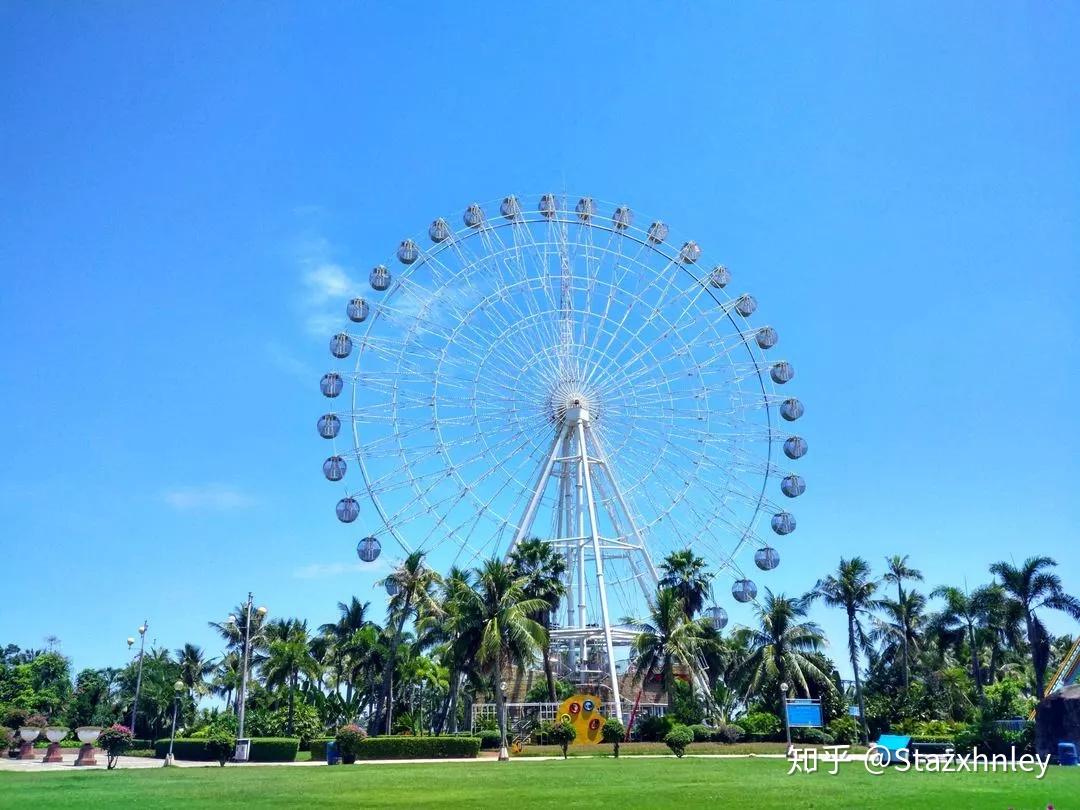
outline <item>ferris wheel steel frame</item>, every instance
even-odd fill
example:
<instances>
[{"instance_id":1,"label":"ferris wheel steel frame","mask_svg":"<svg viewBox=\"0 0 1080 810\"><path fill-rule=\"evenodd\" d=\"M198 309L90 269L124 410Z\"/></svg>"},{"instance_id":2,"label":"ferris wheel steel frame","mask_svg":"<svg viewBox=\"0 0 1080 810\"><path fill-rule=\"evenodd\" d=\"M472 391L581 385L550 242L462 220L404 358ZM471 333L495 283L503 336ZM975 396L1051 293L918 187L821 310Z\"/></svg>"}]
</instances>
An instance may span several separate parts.
<instances>
[{"instance_id":1,"label":"ferris wheel steel frame","mask_svg":"<svg viewBox=\"0 0 1080 810\"><path fill-rule=\"evenodd\" d=\"M441 218L428 230L435 244L426 250L410 239L403 241L397 255L406 270L394 279L383 264L372 270L371 285L386 298L372 306L366 331L356 335L356 371L337 375L350 381L353 452L369 499L388 534L407 552L441 540L472 561L495 549L505 558L534 533L565 556L565 626L552 626L550 638L580 679L605 674L622 719L615 647L631 644L639 630L613 618L607 569L624 562L630 573L614 585L634 580L649 604L660 580L651 553L661 523L685 545L704 549L709 562L736 576L732 593L739 602L753 599L757 590L734 559L747 542L760 546L754 560L763 571L775 567L780 557L754 529L764 508L774 509L773 530L783 536L795 529L794 517L767 499L768 482L784 472L774 464L774 447L785 437L772 412L778 407L788 423L803 415L802 403L773 394L770 382L783 385L794 375L788 362L768 363L763 353L777 342L775 329L744 326L758 306L752 296L720 297L730 277L721 265L704 275L696 272L701 251L693 241L675 249L660 220L645 229L634 226L624 205L606 218L586 196L573 211L566 199L544 194L536 211L524 211L513 195L502 200L502 217L487 218L475 203L465 213L466 228L453 232ZM473 547L472 538L483 517L496 523L494 539ZM784 441L784 455L794 461L806 453L805 439L793 434ZM794 497L806 490L802 477L790 474L781 482L785 496ZM391 509L383 503L386 493L407 488L416 496ZM475 520L450 525L463 501L476 507ZM606 671L589 670L590 650L601 645ZM611 428L616 447L607 450L603 424L630 423L630 429ZM620 458L632 474L629 494L619 482ZM737 538L733 550L722 553L720 531ZM706 381L726 360L724 386ZM428 529L419 541L404 530L419 525ZM727 612L713 606L714 622L722 628ZM365 355L385 367L364 372ZM434 434L430 446L417 441L421 429ZM695 444L690 473L685 466L689 443ZM691 283L672 293L676 278L688 277ZM695 379L689 389L677 387L683 374ZM548 530L537 530L537 518L547 512ZM484 470L475 481L465 477L474 465ZM747 451L752 442L764 444L764 455ZM427 279L413 278L417 267L428 267ZM593 234L607 234L607 246L593 242ZM748 486L741 478L759 476L760 486ZM412 415L419 407L430 408L430 418ZM623 254L623 244L636 245L636 255ZM721 333L716 321L726 321L733 331ZM739 419L760 410L764 420ZM568 238L569 227L579 228L577 242Z\"/></svg>"}]
</instances>

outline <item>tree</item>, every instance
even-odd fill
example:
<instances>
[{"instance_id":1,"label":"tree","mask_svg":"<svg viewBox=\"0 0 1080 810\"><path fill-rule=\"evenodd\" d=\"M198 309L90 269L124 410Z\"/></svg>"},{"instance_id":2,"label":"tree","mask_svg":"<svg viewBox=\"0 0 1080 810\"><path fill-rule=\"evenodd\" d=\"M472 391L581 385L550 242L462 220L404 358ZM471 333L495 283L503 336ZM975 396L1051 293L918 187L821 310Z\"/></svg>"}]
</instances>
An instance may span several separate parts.
<instances>
[{"instance_id":1,"label":"tree","mask_svg":"<svg viewBox=\"0 0 1080 810\"><path fill-rule=\"evenodd\" d=\"M789 599L783 594L775 595L767 588L764 600L756 609L759 627L750 634L751 653L744 663L748 683L747 694L759 690L763 684L770 682L777 684L787 683L796 686L804 696L810 697L810 680L827 689L833 688L828 676L810 656L820 651L827 643L823 633L817 624L803 620L807 613L807 598ZM785 728L788 720L783 717Z\"/></svg>"},{"instance_id":2,"label":"tree","mask_svg":"<svg viewBox=\"0 0 1080 810\"><path fill-rule=\"evenodd\" d=\"M1029 557L1019 568L1005 562L999 562L990 566L990 570L999 580L1006 593L1018 606L1024 620L1034 669L1036 698L1041 700L1044 695L1046 674L1050 652L1049 635L1036 610L1043 608L1065 612L1075 619L1080 619L1080 600L1064 591L1059 577L1049 569L1057 566L1056 561L1048 557Z\"/></svg>"},{"instance_id":3,"label":"tree","mask_svg":"<svg viewBox=\"0 0 1080 810\"><path fill-rule=\"evenodd\" d=\"M674 708L674 689L675 665L681 666L689 677L698 657L705 645L705 627L703 621L690 618L680 595L674 588L660 587L657 592L655 603L651 608L649 621L641 623L633 645L637 658L634 680L635 684L657 673L661 676L669 713Z\"/></svg>"},{"instance_id":4,"label":"tree","mask_svg":"<svg viewBox=\"0 0 1080 810\"><path fill-rule=\"evenodd\" d=\"M476 650L475 659L493 680L500 737L500 761L508 759L506 749L507 745L505 703L501 680L507 666L526 666L544 646L546 633L543 627L531 617L544 608L546 603L541 599L526 597L527 579L517 576L513 566L494 558L487 561L477 572L477 587L460 594L463 601L462 611L479 630L479 644Z\"/></svg>"},{"instance_id":5,"label":"tree","mask_svg":"<svg viewBox=\"0 0 1080 810\"><path fill-rule=\"evenodd\" d=\"M619 758L620 745L626 735L626 730L624 724L616 718L609 718L605 720L601 730L602 741L613 745L613 753L615 758Z\"/></svg>"},{"instance_id":6,"label":"tree","mask_svg":"<svg viewBox=\"0 0 1080 810\"><path fill-rule=\"evenodd\" d=\"M849 657L855 681L856 697L860 713L860 723L864 742L868 740L869 734L866 722L866 716L859 662L859 653L869 647L869 641L861 619L868 617L879 604L875 595L879 583L872 579L869 564L859 556L848 559L841 558L837 572L819 580L810 594L811 598L821 598L827 606L844 609L847 620Z\"/></svg>"},{"instance_id":7,"label":"tree","mask_svg":"<svg viewBox=\"0 0 1080 810\"><path fill-rule=\"evenodd\" d=\"M382 674L382 684L374 714L374 730L382 730L390 734L390 728L393 674L398 648L403 634L406 621L427 611L436 613L441 612L432 597L432 590L439 581L438 575L424 564L424 551L414 551L383 580L381 584L390 586L395 590L389 601L388 615L394 628L389 641L389 648Z\"/></svg>"},{"instance_id":8,"label":"tree","mask_svg":"<svg viewBox=\"0 0 1080 810\"><path fill-rule=\"evenodd\" d=\"M908 555L894 555L886 558L886 571L883 577L884 581L897 585L897 600L895 604L900 609L899 624L904 629L901 635L902 650L903 684L905 689L909 688L910 679L908 622L905 613L908 603L905 599L903 584L906 580L921 581L924 575L918 570L907 565Z\"/></svg>"},{"instance_id":9,"label":"tree","mask_svg":"<svg viewBox=\"0 0 1080 810\"><path fill-rule=\"evenodd\" d=\"M976 627L982 619L986 604L985 592L978 590L971 595L954 586L941 586L932 591L932 596L944 599L945 604L937 619L939 635L946 639L951 636L955 641L963 640L967 642L970 652L972 669L971 674L980 697L983 695L983 680L979 654L979 647L976 637Z\"/></svg>"},{"instance_id":10,"label":"tree","mask_svg":"<svg viewBox=\"0 0 1080 810\"><path fill-rule=\"evenodd\" d=\"M294 619L273 621L267 628L267 636L269 640L268 653L262 666L267 688L285 687L288 691L288 714L286 733L292 736L295 716L295 694L302 675L312 680L318 676L318 666L309 649L307 622Z\"/></svg>"},{"instance_id":11,"label":"tree","mask_svg":"<svg viewBox=\"0 0 1080 810\"><path fill-rule=\"evenodd\" d=\"M576 729L571 723L561 720L552 725L549 735L553 742L560 746L564 759L568 758L568 746L576 740L577 733Z\"/></svg>"},{"instance_id":12,"label":"tree","mask_svg":"<svg viewBox=\"0 0 1080 810\"><path fill-rule=\"evenodd\" d=\"M542 625L545 631L545 643L542 652L544 669L548 692L547 700L553 703L558 701L555 679L550 660L550 646L547 639L552 611L556 610L566 591L563 577L566 571L566 559L550 545L536 537L520 543L511 555L510 560L518 577L526 579L525 592L526 598L543 600L546 607L532 617Z\"/></svg>"},{"instance_id":13,"label":"tree","mask_svg":"<svg viewBox=\"0 0 1080 810\"><path fill-rule=\"evenodd\" d=\"M183 647L176 650L176 658L180 672L179 678L185 685L189 694L195 697L205 694L208 690L207 680L215 669L215 662L205 657L201 648L187 642Z\"/></svg>"},{"instance_id":14,"label":"tree","mask_svg":"<svg viewBox=\"0 0 1080 810\"><path fill-rule=\"evenodd\" d=\"M922 651L923 639L927 618L925 614L926 597L917 591L903 591L900 600L882 599L878 606L884 616L875 618L869 636L870 641L880 645L881 662L893 667L900 661L902 669L902 682L906 691L910 686L910 663L912 656L917 658Z\"/></svg>"},{"instance_id":15,"label":"tree","mask_svg":"<svg viewBox=\"0 0 1080 810\"><path fill-rule=\"evenodd\" d=\"M319 629L320 634L331 639L332 645L326 658L332 662L338 676L338 681L344 680L346 687L345 702L351 702L358 670L350 659L350 654L353 650L351 643L356 632L372 624L366 615L370 605L369 601L361 603L354 595L348 603L338 602L339 618L336 622L323 624Z\"/></svg>"},{"instance_id":16,"label":"tree","mask_svg":"<svg viewBox=\"0 0 1080 810\"><path fill-rule=\"evenodd\" d=\"M694 618L703 608L714 574L707 571L706 563L704 559L695 555L691 549L687 548L670 554L660 564L662 575L658 583L660 587L673 589L679 596L689 618Z\"/></svg>"}]
</instances>

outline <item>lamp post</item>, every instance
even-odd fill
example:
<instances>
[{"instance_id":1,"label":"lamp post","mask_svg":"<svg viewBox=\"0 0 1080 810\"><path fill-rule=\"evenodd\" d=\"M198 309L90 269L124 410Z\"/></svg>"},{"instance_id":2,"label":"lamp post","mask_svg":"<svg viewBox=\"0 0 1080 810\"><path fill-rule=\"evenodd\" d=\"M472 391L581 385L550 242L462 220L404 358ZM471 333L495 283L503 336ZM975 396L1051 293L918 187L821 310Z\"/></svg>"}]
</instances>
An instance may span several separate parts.
<instances>
[{"instance_id":1,"label":"lamp post","mask_svg":"<svg viewBox=\"0 0 1080 810\"><path fill-rule=\"evenodd\" d=\"M180 697L185 688L185 683L181 680L177 680L174 684L174 700L171 732L169 749L164 764L165 767L171 766L174 762L173 748L175 737L178 705Z\"/></svg>"},{"instance_id":2,"label":"lamp post","mask_svg":"<svg viewBox=\"0 0 1080 810\"><path fill-rule=\"evenodd\" d=\"M133 736L137 736L136 725L137 708L140 694L145 644L145 635L148 628L148 620L144 619L143 624L137 629L140 636L140 649L138 661L137 679L131 718L131 731ZM128 637L127 642L130 650L134 642L134 638Z\"/></svg>"},{"instance_id":3,"label":"lamp post","mask_svg":"<svg viewBox=\"0 0 1080 810\"><path fill-rule=\"evenodd\" d=\"M786 741L790 749L792 741L788 713L788 705L787 696L789 685L785 682L780 683L782 710Z\"/></svg>"},{"instance_id":4,"label":"lamp post","mask_svg":"<svg viewBox=\"0 0 1080 810\"><path fill-rule=\"evenodd\" d=\"M246 761L248 757L248 746L244 744L244 735L246 692L248 673L251 636L251 623L253 603L253 595L250 591L244 607L245 613L244 619L241 678L238 711L238 731L237 754L234 758L238 761ZM266 615L267 611L266 607L260 606L254 610L260 619ZM230 615L228 621L234 627L237 623L236 616Z\"/></svg>"},{"instance_id":5,"label":"lamp post","mask_svg":"<svg viewBox=\"0 0 1080 810\"><path fill-rule=\"evenodd\" d=\"M499 701L500 720L500 728L504 733L506 730L506 693L507 685L506 681L501 681L498 686L502 700ZM509 761L509 753L505 744L505 737L500 736L500 747L498 757L499 762Z\"/></svg>"}]
</instances>

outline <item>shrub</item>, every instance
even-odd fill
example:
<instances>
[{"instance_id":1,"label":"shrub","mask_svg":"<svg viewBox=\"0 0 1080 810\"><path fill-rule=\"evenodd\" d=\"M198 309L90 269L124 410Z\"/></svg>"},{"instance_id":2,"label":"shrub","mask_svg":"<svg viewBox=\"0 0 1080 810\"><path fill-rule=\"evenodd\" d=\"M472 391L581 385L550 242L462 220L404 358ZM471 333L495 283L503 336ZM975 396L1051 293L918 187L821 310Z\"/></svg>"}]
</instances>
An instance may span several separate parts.
<instances>
[{"instance_id":1,"label":"shrub","mask_svg":"<svg viewBox=\"0 0 1080 810\"><path fill-rule=\"evenodd\" d=\"M546 720L539 723L530 736L530 739L534 744L541 745L547 744L550 740L551 730L555 722L550 720Z\"/></svg>"},{"instance_id":2,"label":"shrub","mask_svg":"<svg viewBox=\"0 0 1080 810\"><path fill-rule=\"evenodd\" d=\"M736 724L724 724L713 730L709 740L721 743L731 744L739 742L745 735L744 729Z\"/></svg>"},{"instance_id":3,"label":"shrub","mask_svg":"<svg viewBox=\"0 0 1080 810\"><path fill-rule=\"evenodd\" d=\"M206 743L207 750L212 758L217 761L222 768L236 749L236 737L230 732L223 728L214 728L207 738Z\"/></svg>"},{"instance_id":4,"label":"shrub","mask_svg":"<svg viewBox=\"0 0 1080 810\"><path fill-rule=\"evenodd\" d=\"M705 717L705 711L703 703L695 696L692 685L684 681L677 680L674 685L674 692L672 702L672 709L669 715L674 723L690 726L702 723Z\"/></svg>"},{"instance_id":5,"label":"shrub","mask_svg":"<svg viewBox=\"0 0 1080 810\"><path fill-rule=\"evenodd\" d=\"M129 757L150 758L154 758L156 755L156 750L154 749L133 748L126 751L125 755Z\"/></svg>"},{"instance_id":6,"label":"shrub","mask_svg":"<svg viewBox=\"0 0 1080 810\"><path fill-rule=\"evenodd\" d=\"M25 709L14 707L10 707L5 710L3 721L3 725L12 730L16 731L21 727L25 726L30 713Z\"/></svg>"},{"instance_id":7,"label":"shrub","mask_svg":"<svg viewBox=\"0 0 1080 810\"><path fill-rule=\"evenodd\" d=\"M475 736L480 739L482 750L492 750L500 747L501 735L498 730L483 730L478 732Z\"/></svg>"},{"instance_id":8,"label":"shrub","mask_svg":"<svg viewBox=\"0 0 1080 810\"><path fill-rule=\"evenodd\" d=\"M367 737L366 731L356 724L348 724L339 728L335 738L337 745L338 752L344 764L351 764L356 761L360 745Z\"/></svg>"},{"instance_id":9,"label":"shrub","mask_svg":"<svg viewBox=\"0 0 1080 810\"><path fill-rule=\"evenodd\" d=\"M613 751L615 759L619 757L619 751L621 743L625 737L626 731L624 724L616 718L609 718L605 720L601 730L602 742L613 744Z\"/></svg>"},{"instance_id":10,"label":"shrub","mask_svg":"<svg viewBox=\"0 0 1080 810\"><path fill-rule=\"evenodd\" d=\"M418 759L461 758L476 758L480 749L480 740L475 737L445 736L427 736L423 737L405 736L384 736L364 739L359 742L357 750L357 758L367 760Z\"/></svg>"},{"instance_id":11,"label":"shrub","mask_svg":"<svg viewBox=\"0 0 1080 810\"><path fill-rule=\"evenodd\" d=\"M208 746L208 737L200 738L176 738L173 742L173 753L176 759L191 761L214 761L215 757L211 755ZM154 745L155 757L164 758L169 750L170 742L168 738L156 740Z\"/></svg>"},{"instance_id":12,"label":"shrub","mask_svg":"<svg viewBox=\"0 0 1080 810\"><path fill-rule=\"evenodd\" d=\"M781 727L780 717L767 712L753 712L739 719L739 724L751 739L762 740L778 735Z\"/></svg>"},{"instance_id":13,"label":"shrub","mask_svg":"<svg viewBox=\"0 0 1080 810\"><path fill-rule=\"evenodd\" d=\"M129 728L120 724L115 724L102 731L97 740L97 745L107 753L107 769L114 769L119 756L131 746L133 739L133 734Z\"/></svg>"},{"instance_id":14,"label":"shrub","mask_svg":"<svg viewBox=\"0 0 1080 810\"><path fill-rule=\"evenodd\" d=\"M856 743L859 738L859 731L858 726L854 718L850 716L840 716L831 721L827 727L828 732L833 738L836 744L849 745Z\"/></svg>"},{"instance_id":15,"label":"shrub","mask_svg":"<svg viewBox=\"0 0 1080 810\"><path fill-rule=\"evenodd\" d=\"M577 733L576 729L570 722L560 721L553 725L551 735L553 741L561 747L564 759L566 759L568 754L568 746L576 740Z\"/></svg>"},{"instance_id":16,"label":"shrub","mask_svg":"<svg viewBox=\"0 0 1080 810\"><path fill-rule=\"evenodd\" d=\"M295 761L300 742L300 738L252 738L251 743L249 760L253 762L291 762Z\"/></svg>"},{"instance_id":17,"label":"shrub","mask_svg":"<svg viewBox=\"0 0 1080 810\"><path fill-rule=\"evenodd\" d=\"M665 736L663 741L675 755L678 759L684 755L686 749L694 740L694 735L689 727L681 725L675 725Z\"/></svg>"},{"instance_id":18,"label":"shrub","mask_svg":"<svg viewBox=\"0 0 1080 810\"><path fill-rule=\"evenodd\" d=\"M796 728L792 730L792 736L794 741L803 743L830 745L835 741L831 735L817 728Z\"/></svg>"},{"instance_id":19,"label":"shrub","mask_svg":"<svg viewBox=\"0 0 1080 810\"><path fill-rule=\"evenodd\" d=\"M715 730L702 724L695 724L688 726L694 736L694 742L709 742Z\"/></svg>"},{"instance_id":20,"label":"shrub","mask_svg":"<svg viewBox=\"0 0 1080 810\"><path fill-rule=\"evenodd\" d=\"M6 753L7 749L11 748L14 743L15 737L16 736L14 731L6 726L2 726L0 729L0 750L2 750Z\"/></svg>"},{"instance_id":21,"label":"shrub","mask_svg":"<svg viewBox=\"0 0 1080 810\"><path fill-rule=\"evenodd\" d=\"M334 737L324 737L312 740L309 748L312 760L326 760L327 756L327 747L328 743L334 741Z\"/></svg>"},{"instance_id":22,"label":"shrub","mask_svg":"<svg viewBox=\"0 0 1080 810\"><path fill-rule=\"evenodd\" d=\"M661 741L664 737L671 729L674 724L672 720L665 716L646 716L639 719L636 725L636 735L640 740L645 741L654 742Z\"/></svg>"}]
</instances>

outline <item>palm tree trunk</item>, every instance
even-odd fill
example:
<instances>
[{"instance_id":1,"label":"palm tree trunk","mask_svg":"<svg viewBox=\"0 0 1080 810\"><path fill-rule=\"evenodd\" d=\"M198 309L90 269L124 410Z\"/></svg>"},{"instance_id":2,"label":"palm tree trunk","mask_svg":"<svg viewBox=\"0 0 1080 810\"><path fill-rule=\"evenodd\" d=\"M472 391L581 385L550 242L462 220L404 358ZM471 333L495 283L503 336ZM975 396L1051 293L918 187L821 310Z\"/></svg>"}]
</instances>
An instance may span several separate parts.
<instances>
[{"instance_id":1,"label":"palm tree trunk","mask_svg":"<svg viewBox=\"0 0 1080 810\"><path fill-rule=\"evenodd\" d=\"M392 699L391 688L391 680L397 649L408 613L410 605L410 596L407 596L394 634L391 639L390 647L385 665L383 670L382 685L376 707L374 733L378 734L381 727L385 727L389 718L389 703ZM387 726L382 733L390 734L390 730Z\"/></svg>"},{"instance_id":2,"label":"palm tree trunk","mask_svg":"<svg viewBox=\"0 0 1080 810\"><path fill-rule=\"evenodd\" d=\"M666 712L669 716L673 712L674 706L674 696L673 667L672 662L669 660L665 662L663 673L663 685L665 690L667 703L666 706Z\"/></svg>"},{"instance_id":3,"label":"palm tree trunk","mask_svg":"<svg viewBox=\"0 0 1080 810\"><path fill-rule=\"evenodd\" d=\"M1037 700L1041 701L1044 696L1045 684L1045 666L1043 662L1043 658L1040 654L1038 647L1042 642L1040 634L1034 622L1030 611L1025 609L1025 616L1028 640L1032 656Z\"/></svg>"},{"instance_id":4,"label":"palm tree trunk","mask_svg":"<svg viewBox=\"0 0 1080 810\"><path fill-rule=\"evenodd\" d=\"M290 675L288 705L288 734L291 736L293 732L294 722L295 691L297 683L297 675Z\"/></svg>"},{"instance_id":5,"label":"palm tree trunk","mask_svg":"<svg viewBox=\"0 0 1080 810\"><path fill-rule=\"evenodd\" d=\"M848 614L848 625L850 662L852 666L855 684L857 703L860 715L860 726L864 743L868 742L868 729L866 721L861 679L859 670L855 630L855 616L854 611L849 609Z\"/></svg>"},{"instance_id":6,"label":"palm tree trunk","mask_svg":"<svg viewBox=\"0 0 1080 810\"><path fill-rule=\"evenodd\" d=\"M968 623L969 635L969 642L971 646L973 673L978 693L981 701L984 695L980 663L973 624Z\"/></svg>"},{"instance_id":7,"label":"palm tree trunk","mask_svg":"<svg viewBox=\"0 0 1080 810\"><path fill-rule=\"evenodd\" d=\"M898 589L898 603L901 613L902 641L903 671L903 680L905 692L907 692L910 684L909 669L908 628L906 605L904 601L902 585L899 579L897 583Z\"/></svg>"},{"instance_id":8,"label":"palm tree trunk","mask_svg":"<svg viewBox=\"0 0 1080 810\"><path fill-rule=\"evenodd\" d=\"M549 638L550 624L550 612L544 611L542 618L541 623L545 631L545 639L542 649L544 671L548 689L548 694L549 702L554 703L558 702L554 674L551 666L550 657L550 642Z\"/></svg>"},{"instance_id":9,"label":"palm tree trunk","mask_svg":"<svg viewBox=\"0 0 1080 810\"><path fill-rule=\"evenodd\" d=\"M496 666L494 674L494 688L496 696L497 717L500 734L500 744L499 759L503 760L506 755L507 741L505 706L505 697L500 683L503 669L503 652L501 647L496 656Z\"/></svg>"}]
</instances>

